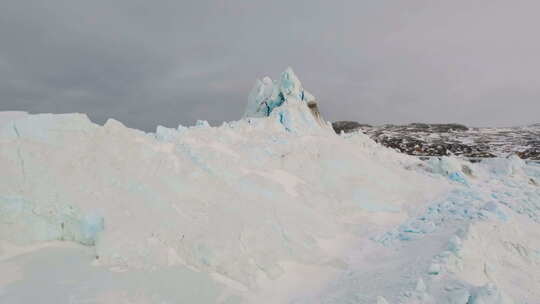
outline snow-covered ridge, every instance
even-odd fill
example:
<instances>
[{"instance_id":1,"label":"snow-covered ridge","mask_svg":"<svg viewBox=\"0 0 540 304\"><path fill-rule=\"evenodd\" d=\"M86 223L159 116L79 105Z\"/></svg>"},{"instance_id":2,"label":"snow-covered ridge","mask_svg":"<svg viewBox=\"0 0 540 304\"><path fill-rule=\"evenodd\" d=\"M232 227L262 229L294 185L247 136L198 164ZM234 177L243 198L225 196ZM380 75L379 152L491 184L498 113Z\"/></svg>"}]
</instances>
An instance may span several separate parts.
<instances>
[{"instance_id":1,"label":"snow-covered ridge","mask_svg":"<svg viewBox=\"0 0 540 304\"><path fill-rule=\"evenodd\" d=\"M109 120L104 126L96 125L83 114L0 115L0 269L24 268L20 282L0 281L0 302L21 302L35 272L33 260L55 259L42 250L15 257L12 249L61 240L84 244L93 255L81 255L79 268L89 267L88 274L125 283L119 289L74 277L70 281L83 282L66 291L53 284L40 295L44 299L55 294L85 296L95 303L163 303L459 303L536 303L540 298L538 290L540 267L540 186L540 168L512 159L473 164L452 157L423 162L379 145L361 133L338 136L326 123L322 123L307 105L312 101L290 69L276 82L272 82L272 93L251 94L246 117L214 128L201 121L196 126L173 129L162 127L150 134L123 126L119 121ZM140 273L183 284L164 290L154 286L148 278L129 285L129 278ZM285 97L280 105L273 103L275 89ZM271 111L261 112L254 105L271 105ZM56 270L74 265L57 263Z\"/></svg>"}]
</instances>

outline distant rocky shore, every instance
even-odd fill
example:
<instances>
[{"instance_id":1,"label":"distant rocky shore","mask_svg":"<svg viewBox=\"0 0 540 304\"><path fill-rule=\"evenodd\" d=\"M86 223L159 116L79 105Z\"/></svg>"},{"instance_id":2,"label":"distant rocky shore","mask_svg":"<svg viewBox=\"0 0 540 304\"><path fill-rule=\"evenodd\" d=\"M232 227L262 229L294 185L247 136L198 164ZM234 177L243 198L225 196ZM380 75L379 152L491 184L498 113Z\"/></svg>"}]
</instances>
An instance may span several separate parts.
<instances>
[{"instance_id":1,"label":"distant rocky shore","mask_svg":"<svg viewBox=\"0 0 540 304\"><path fill-rule=\"evenodd\" d=\"M361 131L383 145L411 155L422 156L443 156L452 154L472 158L506 157L512 154L517 154L521 159L540 160L540 124L523 127L501 128L474 128L459 124L437 124L413 123L406 125L390 125L374 126L351 121L338 121L331 124L338 135L342 132L347 133Z\"/></svg>"}]
</instances>

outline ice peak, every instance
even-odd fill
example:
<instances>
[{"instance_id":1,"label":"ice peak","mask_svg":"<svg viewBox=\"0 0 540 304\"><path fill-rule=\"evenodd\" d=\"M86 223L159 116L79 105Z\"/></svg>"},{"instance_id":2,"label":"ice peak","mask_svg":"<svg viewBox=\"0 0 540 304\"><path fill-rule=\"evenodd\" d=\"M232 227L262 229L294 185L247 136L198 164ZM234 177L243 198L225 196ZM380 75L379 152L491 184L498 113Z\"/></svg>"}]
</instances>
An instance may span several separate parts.
<instances>
[{"instance_id":1,"label":"ice peak","mask_svg":"<svg viewBox=\"0 0 540 304\"><path fill-rule=\"evenodd\" d=\"M303 91L302 85L300 81L296 75L291 67L288 67L281 75L280 80L279 89L282 94L286 98L291 96L299 99L303 99L302 95Z\"/></svg>"},{"instance_id":2,"label":"ice peak","mask_svg":"<svg viewBox=\"0 0 540 304\"><path fill-rule=\"evenodd\" d=\"M315 98L304 89L299 79L296 75L291 67L288 67L280 76L279 80L273 80L269 77L265 77L261 80L257 79L253 88L248 98L248 102L244 116L245 117L268 117L274 108L276 108L287 102L301 102L305 103L314 102Z\"/></svg>"}]
</instances>

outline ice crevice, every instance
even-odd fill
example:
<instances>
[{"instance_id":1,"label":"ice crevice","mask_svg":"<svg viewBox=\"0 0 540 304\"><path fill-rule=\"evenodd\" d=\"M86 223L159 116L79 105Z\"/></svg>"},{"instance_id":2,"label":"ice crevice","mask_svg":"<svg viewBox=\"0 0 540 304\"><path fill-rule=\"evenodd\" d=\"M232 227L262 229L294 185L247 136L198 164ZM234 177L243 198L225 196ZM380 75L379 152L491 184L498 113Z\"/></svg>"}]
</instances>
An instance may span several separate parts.
<instances>
[{"instance_id":1,"label":"ice crevice","mask_svg":"<svg viewBox=\"0 0 540 304\"><path fill-rule=\"evenodd\" d=\"M17 155L20 165L22 175L23 179L23 185L24 185L26 181L26 177L25 164L24 159L21 152L21 147L18 141L17 145ZM17 127L15 123L13 123L13 129L16 135L18 140L19 141L21 137Z\"/></svg>"}]
</instances>

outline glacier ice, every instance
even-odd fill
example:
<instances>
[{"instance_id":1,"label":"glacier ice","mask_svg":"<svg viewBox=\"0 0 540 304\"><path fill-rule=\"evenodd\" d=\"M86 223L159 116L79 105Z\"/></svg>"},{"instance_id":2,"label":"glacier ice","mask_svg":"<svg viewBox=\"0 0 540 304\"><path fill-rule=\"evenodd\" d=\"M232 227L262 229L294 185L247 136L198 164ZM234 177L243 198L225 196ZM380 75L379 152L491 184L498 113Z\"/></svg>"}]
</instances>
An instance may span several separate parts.
<instances>
[{"instance_id":1,"label":"glacier ice","mask_svg":"<svg viewBox=\"0 0 540 304\"><path fill-rule=\"evenodd\" d=\"M299 103L308 106L308 108L313 109L312 113L319 122L319 124L325 124L318 112L318 107L314 96L305 90L293 70L289 66L281 75L279 79L274 81L269 77L265 77L261 80L257 80L250 94L249 95L244 117L269 117L275 108L279 108L286 104L292 104ZM280 120L287 121L287 114L283 113L279 115Z\"/></svg>"},{"instance_id":2,"label":"glacier ice","mask_svg":"<svg viewBox=\"0 0 540 304\"><path fill-rule=\"evenodd\" d=\"M4 265L4 253L14 246L29 246L61 240L85 245L98 259L92 263L116 273L160 273L170 268L181 269L183 279L205 280L203 286L219 286L221 300L236 303L440 303L480 303L511 299L540 299L538 276L540 261L540 187L530 180L540 178L540 168L515 158L490 160L473 164L453 156L425 161L382 147L360 132L338 136L321 118L310 104L317 99L305 90L292 69L287 69L276 81L266 77L257 81L250 95L244 118L214 128L202 120L194 126L173 128L158 126L154 134L128 128L116 120L109 120L102 126L94 124L83 114L0 114L0 269ZM0 284L0 288L8 295L14 287Z\"/></svg>"},{"instance_id":3,"label":"glacier ice","mask_svg":"<svg viewBox=\"0 0 540 304\"><path fill-rule=\"evenodd\" d=\"M474 304L513 304L513 301L509 300L505 298L494 284L487 284L475 290L474 294L470 297L467 303Z\"/></svg>"},{"instance_id":4,"label":"glacier ice","mask_svg":"<svg viewBox=\"0 0 540 304\"><path fill-rule=\"evenodd\" d=\"M385 298L381 296L379 296L378 295L376 304L389 304Z\"/></svg>"},{"instance_id":5,"label":"glacier ice","mask_svg":"<svg viewBox=\"0 0 540 304\"><path fill-rule=\"evenodd\" d=\"M58 205L54 204L48 205L43 204L37 206L30 201L20 197L6 197L0 196L0 238L12 241L19 244L25 244L36 241L57 240L68 240L77 242L86 245L94 245L99 234L104 228L104 218L96 214L83 214L76 206L70 205Z\"/></svg>"},{"instance_id":6,"label":"glacier ice","mask_svg":"<svg viewBox=\"0 0 540 304\"><path fill-rule=\"evenodd\" d=\"M451 288L446 292L445 299L448 304L469 304L470 298L470 293L468 289L463 287L460 287L456 288Z\"/></svg>"}]
</instances>

